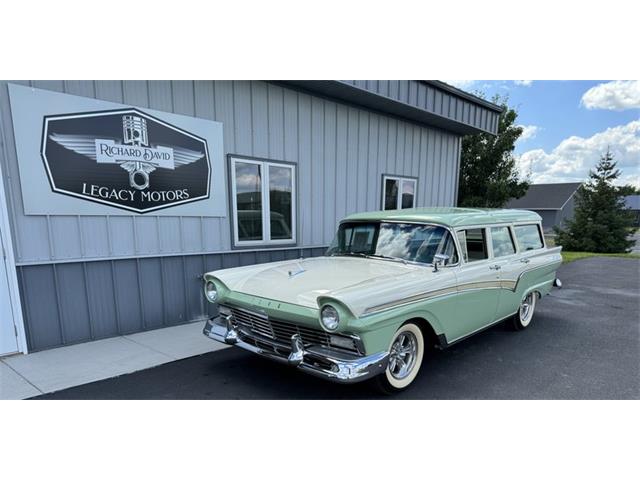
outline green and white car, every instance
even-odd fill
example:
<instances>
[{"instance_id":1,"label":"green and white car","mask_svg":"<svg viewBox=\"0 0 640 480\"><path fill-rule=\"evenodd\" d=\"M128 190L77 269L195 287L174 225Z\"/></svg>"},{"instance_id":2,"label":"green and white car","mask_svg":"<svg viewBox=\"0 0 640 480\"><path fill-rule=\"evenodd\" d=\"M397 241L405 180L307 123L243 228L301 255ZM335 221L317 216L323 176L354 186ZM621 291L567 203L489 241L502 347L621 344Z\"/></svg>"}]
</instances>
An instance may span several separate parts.
<instances>
[{"instance_id":1,"label":"green and white car","mask_svg":"<svg viewBox=\"0 0 640 480\"><path fill-rule=\"evenodd\" d=\"M427 348L444 348L503 320L508 320L516 330L525 329L531 322L538 299L560 284L555 272L561 263L560 248L546 248L538 214L531 211L452 208L420 208L355 214L345 218L325 256L232 268L206 273L204 291L207 300L218 304L218 315L206 322L204 334L214 340L237 346L272 359L282 361L306 372L338 382L349 383L375 378L383 391L394 392L408 388L419 372Z\"/></svg>"}]
</instances>

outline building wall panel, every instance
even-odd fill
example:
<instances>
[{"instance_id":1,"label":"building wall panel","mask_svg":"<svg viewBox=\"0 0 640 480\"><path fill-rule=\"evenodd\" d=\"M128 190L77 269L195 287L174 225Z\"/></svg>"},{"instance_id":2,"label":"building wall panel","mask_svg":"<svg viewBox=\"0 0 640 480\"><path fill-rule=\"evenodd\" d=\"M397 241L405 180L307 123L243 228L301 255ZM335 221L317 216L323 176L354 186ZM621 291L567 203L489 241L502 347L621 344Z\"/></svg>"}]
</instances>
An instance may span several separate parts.
<instances>
[{"instance_id":1,"label":"building wall panel","mask_svg":"<svg viewBox=\"0 0 640 480\"><path fill-rule=\"evenodd\" d=\"M214 120L224 123L224 154L245 155L297 163L298 248L250 252L232 251L230 217L202 217L119 216L70 216L24 215L6 81L0 84L0 160L3 170L30 346L34 350L180 323L210 315L211 307L202 301L200 273L208 270L319 254L331 240L338 220L353 212L380 209L382 174L390 174L418 177L417 205L454 205L457 186L459 136L275 84L256 81L39 81L14 83ZM360 85L402 101L424 105L441 113L445 97L450 116L456 100L427 85L396 81L375 81ZM481 123L494 122L494 115L482 110ZM224 171L212 173L229 178L225 161Z\"/></svg>"}]
</instances>

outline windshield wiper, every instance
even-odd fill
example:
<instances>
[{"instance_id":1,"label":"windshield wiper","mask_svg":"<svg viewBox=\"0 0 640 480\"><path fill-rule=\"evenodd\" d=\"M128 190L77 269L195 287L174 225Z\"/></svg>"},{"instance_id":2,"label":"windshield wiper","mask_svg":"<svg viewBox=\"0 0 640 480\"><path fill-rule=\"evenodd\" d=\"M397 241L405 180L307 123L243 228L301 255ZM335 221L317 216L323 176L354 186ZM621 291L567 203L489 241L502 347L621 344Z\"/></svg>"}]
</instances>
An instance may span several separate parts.
<instances>
[{"instance_id":1,"label":"windshield wiper","mask_svg":"<svg viewBox=\"0 0 640 480\"><path fill-rule=\"evenodd\" d=\"M398 262L402 262L404 264L408 264L407 260L398 257L394 257L380 254L369 254L361 252L337 252L330 255L331 256L353 256L365 258L377 258L389 260Z\"/></svg>"},{"instance_id":2,"label":"windshield wiper","mask_svg":"<svg viewBox=\"0 0 640 480\"><path fill-rule=\"evenodd\" d=\"M335 252L337 253L332 253L331 256L355 256L367 258L369 255L366 254L362 252Z\"/></svg>"},{"instance_id":3,"label":"windshield wiper","mask_svg":"<svg viewBox=\"0 0 640 480\"><path fill-rule=\"evenodd\" d=\"M371 257L385 259L402 262L402 263L406 264L407 262L406 260L398 257L394 257L380 254L372 254L367 256Z\"/></svg>"}]
</instances>

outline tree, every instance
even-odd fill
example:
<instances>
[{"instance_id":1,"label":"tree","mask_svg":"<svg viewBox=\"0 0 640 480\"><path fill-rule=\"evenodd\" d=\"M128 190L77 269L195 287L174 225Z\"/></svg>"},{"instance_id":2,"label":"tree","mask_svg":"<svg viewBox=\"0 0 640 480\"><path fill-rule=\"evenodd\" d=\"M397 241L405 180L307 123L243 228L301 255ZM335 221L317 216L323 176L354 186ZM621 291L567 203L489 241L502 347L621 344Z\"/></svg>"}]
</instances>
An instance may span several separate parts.
<instances>
[{"instance_id":1,"label":"tree","mask_svg":"<svg viewBox=\"0 0 640 480\"><path fill-rule=\"evenodd\" d=\"M519 180L519 174L513 154L515 143L522 133L524 129L514 124L518 113L507 105L508 97L501 97L497 94L491 101L502 106L504 111L499 115L498 132L496 136L486 133L466 136L462 138L460 176L458 194L458 205L464 207L489 207L498 208L503 206L510 198L519 198L525 194L529 185L528 179L523 181Z\"/></svg>"},{"instance_id":2,"label":"tree","mask_svg":"<svg viewBox=\"0 0 640 480\"><path fill-rule=\"evenodd\" d=\"M619 187L615 186L612 182L621 175L613 159L613 155L608 151L601 158L597 165L595 171L591 170L589 174L590 179L579 188L576 194L576 206L573 220L566 220L566 228L554 228L557 234L556 244L562 245L565 250L574 251L584 251L600 253L618 253L627 252L636 242L628 239L630 230L633 226L633 216L625 207L624 198Z\"/></svg>"},{"instance_id":3,"label":"tree","mask_svg":"<svg viewBox=\"0 0 640 480\"><path fill-rule=\"evenodd\" d=\"M635 187L634 185L628 184L623 186L618 187L619 194L623 196L636 195L640 195L640 188Z\"/></svg>"}]
</instances>

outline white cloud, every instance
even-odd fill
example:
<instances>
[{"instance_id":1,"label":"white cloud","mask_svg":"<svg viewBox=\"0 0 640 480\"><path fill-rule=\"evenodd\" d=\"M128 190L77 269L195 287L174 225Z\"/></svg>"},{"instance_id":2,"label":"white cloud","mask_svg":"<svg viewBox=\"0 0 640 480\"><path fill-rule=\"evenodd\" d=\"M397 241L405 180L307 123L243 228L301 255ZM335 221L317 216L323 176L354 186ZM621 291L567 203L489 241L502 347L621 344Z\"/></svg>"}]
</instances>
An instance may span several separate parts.
<instances>
[{"instance_id":1,"label":"white cloud","mask_svg":"<svg viewBox=\"0 0 640 480\"><path fill-rule=\"evenodd\" d=\"M518 141L523 142L535 138L537 134L541 129L540 127L533 125L516 125L524 130L521 135L518 139Z\"/></svg>"},{"instance_id":2,"label":"white cloud","mask_svg":"<svg viewBox=\"0 0 640 480\"><path fill-rule=\"evenodd\" d=\"M595 166L601 155L609 149L613 155L618 167L623 173L615 183L622 184L630 183L640 186L640 119L624 125L609 128L588 138L572 136L564 140L549 153L541 149L530 150L517 157L518 165L523 176L530 172L532 183L551 183L583 181L587 179L589 170Z\"/></svg>"},{"instance_id":3,"label":"white cloud","mask_svg":"<svg viewBox=\"0 0 640 480\"><path fill-rule=\"evenodd\" d=\"M530 87L533 82L533 80L514 80L514 83L517 85Z\"/></svg>"},{"instance_id":4,"label":"white cloud","mask_svg":"<svg viewBox=\"0 0 640 480\"><path fill-rule=\"evenodd\" d=\"M465 90L468 90L475 85L476 81L477 80L444 80L442 81L457 88Z\"/></svg>"},{"instance_id":5,"label":"white cloud","mask_svg":"<svg viewBox=\"0 0 640 480\"><path fill-rule=\"evenodd\" d=\"M600 84L589 89L582 97L581 104L588 109L624 110L627 109L640 108L640 81L635 80L629 81L614 81Z\"/></svg>"}]
</instances>

